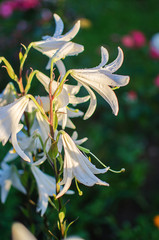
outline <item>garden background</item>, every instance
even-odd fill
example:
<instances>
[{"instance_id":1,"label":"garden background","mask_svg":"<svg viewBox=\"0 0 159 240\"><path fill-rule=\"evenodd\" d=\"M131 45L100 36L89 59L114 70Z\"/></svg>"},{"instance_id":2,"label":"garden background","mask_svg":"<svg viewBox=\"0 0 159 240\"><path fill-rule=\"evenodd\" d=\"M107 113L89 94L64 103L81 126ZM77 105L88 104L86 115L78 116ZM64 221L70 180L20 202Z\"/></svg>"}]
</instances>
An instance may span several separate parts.
<instances>
[{"instance_id":1,"label":"garden background","mask_svg":"<svg viewBox=\"0 0 159 240\"><path fill-rule=\"evenodd\" d=\"M74 41L85 46L85 52L75 57L67 57L64 61L68 68L77 68L96 67L100 61L100 46L106 47L110 55L110 62L116 58L118 45L123 49L125 58L122 66L118 73L125 75L130 75L130 82L126 87L116 90L119 103L119 114L115 118L110 108L101 97L98 97L98 106L93 116L88 121L73 119L81 138L87 136L89 140L83 145L87 148L91 149L94 154L98 156L101 161L112 168L117 170L123 167L126 169L125 173L118 174L108 173L100 177L109 183L110 187L95 186L90 189L80 184L83 196L71 196L67 211L67 218L72 221L79 217L69 230L69 235L75 234L89 240L135 240L159 240L159 222L156 217L159 213L159 133L159 81L157 77L159 73L159 60L152 55L150 49L150 41L153 35L159 31L159 4L157 0L110 0L82 0L78 1L68 0L47 0L39 1L29 1L26 6L22 4L19 8L12 9L10 0L4 12L3 4L7 1L0 1L0 55L5 56L15 69L18 70L18 53L22 43L27 46L31 41L39 41L43 35L52 35L54 31L53 13L58 13L65 22L65 32L71 28L77 19L81 19L81 29ZM5 205L0 205L0 239L10 239L11 224L15 221L20 221L34 233L38 239L45 239L45 225L40 216L35 214L35 206L30 204L30 217L25 211L25 196L13 188L8 197ZM25 69L30 67L44 71L47 61L47 57L41 58L41 53L31 50ZM135 46L125 44L123 37L132 35L134 31L139 31L146 37L141 46ZM0 68L0 90L2 91L10 80L5 69ZM37 89L37 80L33 79L33 92L38 95L45 94L42 86ZM1 155L2 159L10 145L8 144L4 147L0 146ZM51 209L46 213L54 222L54 214ZM87 103L81 105L81 110L86 111Z\"/></svg>"}]
</instances>

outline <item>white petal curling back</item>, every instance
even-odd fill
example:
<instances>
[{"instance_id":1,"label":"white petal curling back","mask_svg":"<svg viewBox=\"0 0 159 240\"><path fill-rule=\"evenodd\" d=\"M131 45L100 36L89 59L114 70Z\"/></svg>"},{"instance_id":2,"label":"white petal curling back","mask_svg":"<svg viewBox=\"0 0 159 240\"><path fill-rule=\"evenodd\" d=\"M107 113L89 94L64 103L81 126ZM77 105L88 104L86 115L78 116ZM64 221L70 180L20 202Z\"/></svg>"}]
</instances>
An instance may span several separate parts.
<instances>
[{"instance_id":1,"label":"white petal curling back","mask_svg":"<svg viewBox=\"0 0 159 240\"><path fill-rule=\"evenodd\" d=\"M23 126L22 124L19 124L19 122L22 116L29 101L29 99L28 98L24 96L12 103L0 108L0 141L2 141L2 143L4 146L10 137L11 135L11 141L14 148L17 153L20 157L26 161L30 162L30 160L26 154L22 151L18 144L16 134L17 136L17 132L19 132Z\"/></svg>"},{"instance_id":2,"label":"white petal curling back","mask_svg":"<svg viewBox=\"0 0 159 240\"><path fill-rule=\"evenodd\" d=\"M108 102L112 109L114 114L117 115L119 110L118 101L116 96L114 92L111 88L112 87L118 87L127 85L129 82L129 76L125 76L113 74L113 72L114 72L119 69L123 62L123 54L122 50L118 47L118 55L116 59L111 63L107 65L104 65L107 63L108 57L108 51L103 47L101 47L101 56L102 54L101 62L98 66L93 68L87 69L72 69L70 75L75 79L84 86L89 93L91 98L89 108L86 113L84 117L84 119L86 119L92 115L95 110L96 106L96 98L95 96L89 87L93 88L96 91Z\"/></svg>"},{"instance_id":3,"label":"white petal curling back","mask_svg":"<svg viewBox=\"0 0 159 240\"><path fill-rule=\"evenodd\" d=\"M54 14L55 24L56 25L55 30L53 37L55 38L59 37L62 33L64 28L64 25L62 19L56 14Z\"/></svg>"},{"instance_id":4,"label":"white petal curling back","mask_svg":"<svg viewBox=\"0 0 159 240\"><path fill-rule=\"evenodd\" d=\"M56 25L55 32L53 36L54 38L59 39L59 38L63 40L64 41L69 41L73 38L75 37L78 32L80 28L80 21L77 21L71 30L67 33L63 35L61 35L63 31L64 27L64 25L62 19L56 14L54 14L55 23Z\"/></svg>"},{"instance_id":5,"label":"white petal curling back","mask_svg":"<svg viewBox=\"0 0 159 240\"><path fill-rule=\"evenodd\" d=\"M37 50L41 52L51 58L55 53L57 51L65 44L75 37L78 32L80 28L80 21L78 21L70 31L63 35L61 35L64 27L62 19L56 14L54 14L55 24L56 24L55 28L55 32L53 36L54 37L47 36L43 37L43 39L42 41L34 42L33 47Z\"/></svg>"},{"instance_id":6,"label":"white petal curling back","mask_svg":"<svg viewBox=\"0 0 159 240\"><path fill-rule=\"evenodd\" d=\"M100 169L96 168L88 159L89 158L85 157L77 147L74 142L69 135L65 132L62 135L62 139L64 150L65 155L64 156L64 166L63 179L61 183L59 184L65 184L64 188L62 190L57 196L56 198L58 198L62 196L69 188L71 184L73 178L76 177L77 180L83 184L87 186L92 186L95 184L103 185L105 186L109 186L109 184L103 181L102 181L93 174L97 174L104 173L110 168Z\"/></svg>"}]
</instances>

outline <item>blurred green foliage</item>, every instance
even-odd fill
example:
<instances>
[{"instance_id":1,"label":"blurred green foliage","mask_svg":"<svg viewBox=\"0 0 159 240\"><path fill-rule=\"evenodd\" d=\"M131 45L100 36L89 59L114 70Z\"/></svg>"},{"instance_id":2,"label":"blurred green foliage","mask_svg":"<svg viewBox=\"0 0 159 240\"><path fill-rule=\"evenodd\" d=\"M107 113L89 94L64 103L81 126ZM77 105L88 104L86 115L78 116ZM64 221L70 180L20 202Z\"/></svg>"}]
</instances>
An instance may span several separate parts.
<instances>
[{"instance_id":1,"label":"blurred green foliage","mask_svg":"<svg viewBox=\"0 0 159 240\"><path fill-rule=\"evenodd\" d=\"M125 59L122 67L118 73L131 76L130 85L116 91L119 101L120 110L117 117L112 115L110 107L102 99L98 97L98 106L94 115L88 121L74 120L80 138L87 136L89 140L84 146L90 149L107 165L114 169L126 168L125 173L119 174L108 173L100 177L110 183L110 187L95 186L90 188L80 185L84 196L70 196L70 201L67 205L67 217L70 222L78 217L68 233L78 235L88 240L117 240L131 240L135 239L142 240L159 240L159 231L153 222L153 217L159 214L159 195L158 191L159 177L159 137L158 133L159 125L159 116L158 112L159 100L159 89L154 83L154 79L159 73L159 61L151 59L149 55L149 41L152 35L158 32L158 1L140 0L129 1L123 0L100 1L96 0L86 1L61 0L57 1L42 1L38 8L23 12L17 11L8 18L0 20L0 55L4 55L13 65L16 70L18 69L18 53L21 43L28 45L30 41L37 41L44 35L53 35L54 25L52 19L47 20L43 18L45 11L55 12L64 19L66 30L70 29L76 19L83 18L90 20L90 28L82 28L74 40L85 46L85 52L78 56L64 59L67 68L95 67L100 61L100 46L106 46L110 54L110 61L116 58L118 44L124 51ZM1 234L1 239L9 239L11 223L17 220L22 222L35 233L39 240L46 239L47 218L52 221L56 219L50 207L47 212L44 221L35 214L35 206L29 205L31 216L25 216L25 197L13 189L8 197L6 205L0 205L1 216L0 220ZM123 46L120 40L122 36L127 34L133 30L139 30L145 34L147 41L145 46L139 49L129 49ZM26 69L30 67L44 71L47 58L39 62L41 54L32 50L27 62ZM0 70L0 88L3 89L9 80L4 68ZM36 87L37 80L33 82L33 92L40 95L44 93L43 87ZM128 98L129 91L134 91L137 99L133 100ZM87 104L82 104L80 109L86 111ZM37 202L37 193L32 199ZM48 227L54 231L54 224ZM1 153L4 157L4 152L2 148ZM99 164L92 160L97 165Z\"/></svg>"}]
</instances>

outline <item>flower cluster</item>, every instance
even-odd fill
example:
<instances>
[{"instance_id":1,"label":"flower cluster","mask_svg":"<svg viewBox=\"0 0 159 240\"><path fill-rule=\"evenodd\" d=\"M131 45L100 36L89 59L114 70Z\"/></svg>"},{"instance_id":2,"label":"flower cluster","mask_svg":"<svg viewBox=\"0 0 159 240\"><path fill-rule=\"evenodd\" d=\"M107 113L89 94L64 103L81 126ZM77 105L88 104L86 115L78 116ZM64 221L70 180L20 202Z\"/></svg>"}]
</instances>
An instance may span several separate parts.
<instances>
[{"instance_id":1,"label":"flower cluster","mask_svg":"<svg viewBox=\"0 0 159 240\"><path fill-rule=\"evenodd\" d=\"M96 174L106 173L110 168L105 166L104 169L98 169L90 160L88 156L90 151L80 146L87 138L77 140L78 136L72 118L84 116L85 120L91 117L96 108L97 104L95 91L110 105L114 114L117 115L119 110L118 101L114 89L127 85L130 77L121 75L113 74L119 69L123 62L123 51L118 47L118 57L111 63L107 64L109 56L107 49L101 46L101 61L98 66L92 68L80 69L71 69L67 71L62 59L71 56L77 55L84 50L83 46L72 41L80 28L79 20L70 31L62 35L64 26L60 17L54 13L55 24L56 23L55 31L53 36L45 36L41 41L33 42L25 49L25 53L19 52L20 66L20 74L17 76L10 64L4 57L0 57L0 62L4 62L9 75L14 82L18 83L20 93L18 93L12 83L8 84L0 96L0 140L4 146L8 141L13 145L1 164L0 176L1 196L1 201L5 203L11 185L25 194L26 190L21 181L21 175L23 175L25 167L29 168L36 182L39 195L37 210L43 215L47 208L51 196L55 200L62 197L65 193L70 194L74 193L69 189L74 178L79 192L78 182L87 186L100 185L109 186L108 183L99 179ZM25 60L31 47L48 56L49 60L46 68L50 70L50 77L37 70L32 71L27 77L25 87L23 84L22 73ZM46 96L32 96L29 92L34 75L44 87L46 91ZM54 173L52 177L41 169L41 165L45 166L46 161L48 161ZM89 101L89 106L85 114L76 107L78 105ZM81 98L77 95L83 86L89 94ZM17 171L16 162L20 156L23 162L22 169ZM59 72L59 77L55 81L54 68L56 66ZM68 83L68 78L72 78L76 80L76 85L72 85ZM66 130L68 128L73 129L72 136L69 136ZM63 220L60 220L61 228L64 227ZM63 174L63 179L60 178Z\"/></svg>"},{"instance_id":2,"label":"flower cluster","mask_svg":"<svg viewBox=\"0 0 159 240\"><path fill-rule=\"evenodd\" d=\"M38 0L14 0L10 1L12 0L6 0L8 1L3 1L0 5L0 16L4 17L2 18L7 18L11 16L13 12L17 10L24 11L35 8L36 7L40 4L40 1Z\"/></svg>"}]
</instances>

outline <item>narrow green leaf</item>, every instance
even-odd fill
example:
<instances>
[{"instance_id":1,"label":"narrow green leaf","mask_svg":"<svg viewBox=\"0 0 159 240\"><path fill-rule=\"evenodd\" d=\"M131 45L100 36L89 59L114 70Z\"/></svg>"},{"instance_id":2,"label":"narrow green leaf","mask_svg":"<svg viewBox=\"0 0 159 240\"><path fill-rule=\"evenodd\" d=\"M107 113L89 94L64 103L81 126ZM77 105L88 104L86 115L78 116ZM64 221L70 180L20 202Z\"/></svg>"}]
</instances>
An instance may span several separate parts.
<instances>
[{"instance_id":1,"label":"narrow green leaf","mask_svg":"<svg viewBox=\"0 0 159 240\"><path fill-rule=\"evenodd\" d=\"M65 231L65 238L67 235L67 233L70 227L74 222L78 220L79 217L76 218L76 219L71 222L70 222Z\"/></svg>"}]
</instances>

